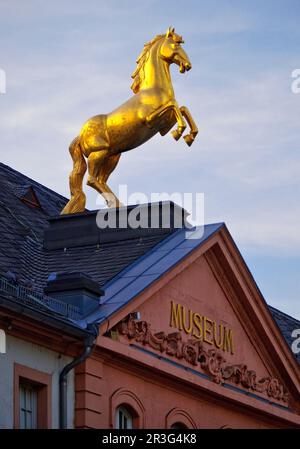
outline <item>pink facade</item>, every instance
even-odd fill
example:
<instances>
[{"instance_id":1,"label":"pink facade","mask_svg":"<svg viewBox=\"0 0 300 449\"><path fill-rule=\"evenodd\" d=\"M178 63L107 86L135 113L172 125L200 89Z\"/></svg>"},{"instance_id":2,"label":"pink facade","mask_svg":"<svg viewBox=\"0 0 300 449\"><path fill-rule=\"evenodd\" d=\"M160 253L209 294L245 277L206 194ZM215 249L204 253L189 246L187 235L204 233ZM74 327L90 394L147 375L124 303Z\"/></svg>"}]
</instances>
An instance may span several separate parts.
<instances>
[{"instance_id":1,"label":"pink facade","mask_svg":"<svg viewBox=\"0 0 300 449\"><path fill-rule=\"evenodd\" d=\"M133 427L144 428L169 428L175 425L191 428L263 428L300 427L300 378L299 367L272 317L268 308L225 227L129 303L101 326L100 333L93 356L76 370L76 427L111 428L116 426L116 414L120 406L128 410L133 419Z\"/></svg>"}]
</instances>

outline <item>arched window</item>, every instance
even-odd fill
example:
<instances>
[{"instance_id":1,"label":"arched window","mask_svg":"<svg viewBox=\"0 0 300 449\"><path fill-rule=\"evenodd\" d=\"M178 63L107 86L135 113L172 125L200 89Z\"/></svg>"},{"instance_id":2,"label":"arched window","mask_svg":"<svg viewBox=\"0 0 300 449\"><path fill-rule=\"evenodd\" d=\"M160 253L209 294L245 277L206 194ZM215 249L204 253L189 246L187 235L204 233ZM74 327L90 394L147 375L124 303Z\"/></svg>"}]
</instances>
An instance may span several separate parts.
<instances>
[{"instance_id":1,"label":"arched window","mask_svg":"<svg viewBox=\"0 0 300 449\"><path fill-rule=\"evenodd\" d=\"M171 425L171 429L188 429L188 427L184 424L181 422L175 422L175 423Z\"/></svg>"},{"instance_id":2,"label":"arched window","mask_svg":"<svg viewBox=\"0 0 300 449\"><path fill-rule=\"evenodd\" d=\"M134 392L123 388L120 388L115 391L111 397L110 402L110 427L114 427L118 429L128 429L147 428L146 420L145 409L141 401ZM121 412L119 415L119 411Z\"/></svg>"},{"instance_id":3,"label":"arched window","mask_svg":"<svg viewBox=\"0 0 300 449\"><path fill-rule=\"evenodd\" d=\"M165 428L168 429L196 429L197 427L196 423L192 417L190 416L188 412L179 408L175 407L175 408L171 409L167 415L166 414Z\"/></svg>"},{"instance_id":4,"label":"arched window","mask_svg":"<svg viewBox=\"0 0 300 449\"><path fill-rule=\"evenodd\" d=\"M129 410L125 407L123 406L119 406L116 410L115 422L116 428L117 429L132 429L133 427L133 417Z\"/></svg>"}]
</instances>

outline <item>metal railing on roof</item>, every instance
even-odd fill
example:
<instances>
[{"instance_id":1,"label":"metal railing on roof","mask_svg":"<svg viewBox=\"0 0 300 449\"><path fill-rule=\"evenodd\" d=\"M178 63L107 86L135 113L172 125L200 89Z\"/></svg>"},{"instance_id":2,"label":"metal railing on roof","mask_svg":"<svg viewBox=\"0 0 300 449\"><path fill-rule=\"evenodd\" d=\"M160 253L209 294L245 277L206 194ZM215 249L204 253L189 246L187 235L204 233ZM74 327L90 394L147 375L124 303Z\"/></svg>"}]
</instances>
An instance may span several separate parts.
<instances>
[{"instance_id":1,"label":"metal railing on roof","mask_svg":"<svg viewBox=\"0 0 300 449\"><path fill-rule=\"evenodd\" d=\"M0 294L10 297L16 298L20 302L24 305L27 305L35 308L41 311L47 311L61 315L67 318L75 319L76 320L80 318L80 313L79 308L73 305L65 303L55 298L40 294L28 288L18 284L9 281L4 277L0 275Z\"/></svg>"}]
</instances>

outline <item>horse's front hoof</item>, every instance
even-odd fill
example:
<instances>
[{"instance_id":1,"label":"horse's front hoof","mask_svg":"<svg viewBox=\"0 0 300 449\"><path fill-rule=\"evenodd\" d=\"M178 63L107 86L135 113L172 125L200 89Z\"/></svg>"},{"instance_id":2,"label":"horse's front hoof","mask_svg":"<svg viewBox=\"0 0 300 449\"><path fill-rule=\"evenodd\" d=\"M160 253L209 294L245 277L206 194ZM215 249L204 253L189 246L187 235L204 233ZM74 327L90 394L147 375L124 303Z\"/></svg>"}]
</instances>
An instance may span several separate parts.
<instances>
[{"instance_id":1,"label":"horse's front hoof","mask_svg":"<svg viewBox=\"0 0 300 449\"><path fill-rule=\"evenodd\" d=\"M182 133L180 133L177 129L171 132L173 137L176 141L178 141L182 135Z\"/></svg>"},{"instance_id":2,"label":"horse's front hoof","mask_svg":"<svg viewBox=\"0 0 300 449\"><path fill-rule=\"evenodd\" d=\"M190 146L192 145L195 139L193 135L191 134L186 134L188 135L184 136L184 139L187 145Z\"/></svg>"},{"instance_id":3,"label":"horse's front hoof","mask_svg":"<svg viewBox=\"0 0 300 449\"><path fill-rule=\"evenodd\" d=\"M114 199L107 199L106 202L108 207L111 208L119 208L123 206L123 204L116 198L112 198Z\"/></svg>"}]
</instances>

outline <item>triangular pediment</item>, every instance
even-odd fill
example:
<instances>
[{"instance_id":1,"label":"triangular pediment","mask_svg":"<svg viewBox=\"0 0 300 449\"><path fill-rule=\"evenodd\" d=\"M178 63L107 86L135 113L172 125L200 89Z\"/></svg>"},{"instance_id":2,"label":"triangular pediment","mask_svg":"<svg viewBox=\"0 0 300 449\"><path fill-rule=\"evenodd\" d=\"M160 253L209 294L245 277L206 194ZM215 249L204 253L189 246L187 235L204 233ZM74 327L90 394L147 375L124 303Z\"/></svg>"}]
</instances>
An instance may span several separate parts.
<instances>
[{"instance_id":1,"label":"triangular pediment","mask_svg":"<svg viewBox=\"0 0 300 449\"><path fill-rule=\"evenodd\" d=\"M111 335L120 342L175 364L194 373L212 380L213 382L279 405L286 408L295 408L299 402L299 367L274 321L269 310L244 262L225 227L206 243L194 251L130 303L122 313L118 313L111 322ZM126 317L121 315L127 310Z\"/></svg>"}]
</instances>

